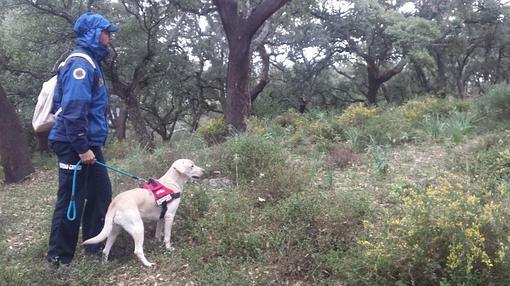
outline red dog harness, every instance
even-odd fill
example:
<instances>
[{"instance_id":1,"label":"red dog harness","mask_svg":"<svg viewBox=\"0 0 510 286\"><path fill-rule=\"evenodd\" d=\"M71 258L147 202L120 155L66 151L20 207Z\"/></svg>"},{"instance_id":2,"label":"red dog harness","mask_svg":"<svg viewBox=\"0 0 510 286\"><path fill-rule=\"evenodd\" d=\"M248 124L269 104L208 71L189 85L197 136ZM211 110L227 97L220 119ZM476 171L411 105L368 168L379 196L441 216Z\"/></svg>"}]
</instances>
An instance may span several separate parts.
<instances>
[{"instance_id":1,"label":"red dog harness","mask_svg":"<svg viewBox=\"0 0 510 286\"><path fill-rule=\"evenodd\" d=\"M176 192L166 187L156 180L152 179L149 179L147 184L144 184L142 188L150 190L153 194L157 206L162 206L162 212L159 218L163 218L166 212L167 208L167 204L171 202L175 199L180 198L180 192Z\"/></svg>"}]
</instances>

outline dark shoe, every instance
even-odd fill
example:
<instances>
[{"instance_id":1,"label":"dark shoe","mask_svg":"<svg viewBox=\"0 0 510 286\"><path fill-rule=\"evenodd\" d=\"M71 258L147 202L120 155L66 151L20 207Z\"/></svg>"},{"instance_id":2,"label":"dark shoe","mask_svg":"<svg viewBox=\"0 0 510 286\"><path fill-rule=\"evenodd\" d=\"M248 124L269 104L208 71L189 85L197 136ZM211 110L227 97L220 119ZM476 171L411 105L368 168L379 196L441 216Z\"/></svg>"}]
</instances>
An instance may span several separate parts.
<instances>
[{"instance_id":1,"label":"dark shoe","mask_svg":"<svg viewBox=\"0 0 510 286\"><path fill-rule=\"evenodd\" d=\"M48 270L52 271L52 272L57 270L59 267L60 265L58 256L53 258L47 258L47 264Z\"/></svg>"},{"instance_id":2,"label":"dark shoe","mask_svg":"<svg viewBox=\"0 0 510 286\"><path fill-rule=\"evenodd\" d=\"M69 276L71 272L71 268L70 264L63 263L59 263L59 266L57 270L56 271L57 275L62 276Z\"/></svg>"},{"instance_id":3,"label":"dark shoe","mask_svg":"<svg viewBox=\"0 0 510 286\"><path fill-rule=\"evenodd\" d=\"M70 268L70 263L64 263L61 261L59 256L58 256L51 258L47 258L48 264L48 268L49 266L50 270L57 271L62 268L66 271L68 271Z\"/></svg>"}]
</instances>

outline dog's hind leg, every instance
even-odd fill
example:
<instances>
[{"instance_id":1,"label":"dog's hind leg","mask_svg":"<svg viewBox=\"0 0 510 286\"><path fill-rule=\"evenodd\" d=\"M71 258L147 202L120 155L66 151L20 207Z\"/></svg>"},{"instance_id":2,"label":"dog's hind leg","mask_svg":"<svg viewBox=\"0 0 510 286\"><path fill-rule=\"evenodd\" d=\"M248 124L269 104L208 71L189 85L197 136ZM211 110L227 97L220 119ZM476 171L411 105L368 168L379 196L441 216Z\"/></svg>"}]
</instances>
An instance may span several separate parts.
<instances>
[{"instance_id":1,"label":"dog's hind leg","mask_svg":"<svg viewBox=\"0 0 510 286\"><path fill-rule=\"evenodd\" d=\"M123 228L131 235L134 241L134 248L135 246L134 252L135 254L145 266L149 267L155 264L150 262L145 258L143 250L144 234L144 226L139 214L135 215L137 216L132 216L128 221L122 224Z\"/></svg>"},{"instance_id":2,"label":"dog's hind leg","mask_svg":"<svg viewBox=\"0 0 510 286\"><path fill-rule=\"evenodd\" d=\"M106 263L108 260L109 253L111 249L111 248L115 241L121 230L121 229L118 225L114 225L113 224L112 229L107 239L105 246L103 250L103 263Z\"/></svg>"}]
</instances>

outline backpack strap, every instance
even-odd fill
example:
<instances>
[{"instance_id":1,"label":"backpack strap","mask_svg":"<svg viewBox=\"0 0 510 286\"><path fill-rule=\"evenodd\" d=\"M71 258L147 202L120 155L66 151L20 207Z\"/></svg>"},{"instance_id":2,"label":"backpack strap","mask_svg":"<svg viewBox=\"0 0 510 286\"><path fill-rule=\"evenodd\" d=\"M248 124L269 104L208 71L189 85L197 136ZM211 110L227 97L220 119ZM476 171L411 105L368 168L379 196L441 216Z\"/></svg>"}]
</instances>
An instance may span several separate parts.
<instances>
[{"instance_id":1,"label":"backpack strap","mask_svg":"<svg viewBox=\"0 0 510 286\"><path fill-rule=\"evenodd\" d=\"M59 64L58 69L59 71L67 62L67 61L73 57L79 57L83 58L88 61L91 66L96 70L97 67L95 63L89 55L85 53L75 52L73 53L71 53L64 61ZM54 113L55 119L62 111L62 107L61 107ZM58 80L58 83L57 83L60 89L60 80Z\"/></svg>"},{"instance_id":2,"label":"backpack strap","mask_svg":"<svg viewBox=\"0 0 510 286\"><path fill-rule=\"evenodd\" d=\"M75 57L80 57L86 59L92 66L95 70L97 67L96 65L90 56L84 53L76 52L75 53L71 53L59 66L59 68L63 67L67 62L70 58Z\"/></svg>"}]
</instances>

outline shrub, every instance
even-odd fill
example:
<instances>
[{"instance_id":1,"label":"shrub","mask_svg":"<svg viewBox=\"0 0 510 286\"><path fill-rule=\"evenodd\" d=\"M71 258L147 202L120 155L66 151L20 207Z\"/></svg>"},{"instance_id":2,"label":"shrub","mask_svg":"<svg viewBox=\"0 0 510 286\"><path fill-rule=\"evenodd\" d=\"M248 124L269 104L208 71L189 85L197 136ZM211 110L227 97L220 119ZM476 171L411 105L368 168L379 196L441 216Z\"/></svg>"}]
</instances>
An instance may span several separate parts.
<instances>
[{"instance_id":1,"label":"shrub","mask_svg":"<svg viewBox=\"0 0 510 286\"><path fill-rule=\"evenodd\" d=\"M376 172L377 174L382 175L386 175L389 169L388 150L389 149L385 146L377 145L369 145L368 148L368 153L371 163L372 167Z\"/></svg>"},{"instance_id":2,"label":"shrub","mask_svg":"<svg viewBox=\"0 0 510 286\"><path fill-rule=\"evenodd\" d=\"M261 197L265 199L276 200L286 197L290 194L295 192L299 192L306 189L310 183L309 176L306 170L306 164L299 162L287 159L288 152L273 140L269 139L257 134L249 134L247 135L241 135L230 139L224 144L223 157L222 161L225 162L225 173L230 177L233 182L247 190L249 197L254 198Z\"/></svg>"},{"instance_id":3,"label":"shrub","mask_svg":"<svg viewBox=\"0 0 510 286\"><path fill-rule=\"evenodd\" d=\"M333 124L330 119L330 116L322 112L314 113L315 117L311 120L310 125L307 126L307 130L309 134L315 136L319 140L330 140L335 139L337 132L333 128Z\"/></svg>"},{"instance_id":4,"label":"shrub","mask_svg":"<svg viewBox=\"0 0 510 286\"><path fill-rule=\"evenodd\" d=\"M193 242L202 243L206 243L207 238L204 229L205 220L210 211L211 201L211 197L209 193L202 188L198 189L191 186L186 189L184 194L185 198L180 204L177 216L181 217L186 219L179 219L180 223L176 225L176 233L180 233L179 238L187 238Z\"/></svg>"},{"instance_id":5,"label":"shrub","mask_svg":"<svg viewBox=\"0 0 510 286\"><path fill-rule=\"evenodd\" d=\"M253 212L250 208L250 202L238 192L234 191L223 197L216 202L218 205L215 210L211 214L210 218L212 222L209 226L210 230L209 235L211 239L219 244L219 251L224 252L225 255L243 258L256 258L262 251L264 247L262 235L255 230L256 221L253 218Z\"/></svg>"},{"instance_id":6,"label":"shrub","mask_svg":"<svg viewBox=\"0 0 510 286\"><path fill-rule=\"evenodd\" d=\"M227 131L223 118L210 119L206 124L200 126L197 130L198 134L210 145L218 144L219 143L224 142Z\"/></svg>"},{"instance_id":7,"label":"shrub","mask_svg":"<svg viewBox=\"0 0 510 286\"><path fill-rule=\"evenodd\" d=\"M244 183L254 180L261 176L270 176L274 173L275 169L280 169L285 165L286 159L285 151L282 147L259 135L255 134L253 135L240 135L232 138L224 144L224 159L226 172L233 181Z\"/></svg>"},{"instance_id":8,"label":"shrub","mask_svg":"<svg viewBox=\"0 0 510 286\"><path fill-rule=\"evenodd\" d=\"M254 116L250 116L246 121L247 126L246 131L253 134L264 135L268 133L268 129L267 126L268 122L264 119L259 117Z\"/></svg>"},{"instance_id":9,"label":"shrub","mask_svg":"<svg viewBox=\"0 0 510 286\"><path fill-rule=\"evenodd\" d=\"M262 218L262 223L267 226L268 237L267 242L273 252L270 256L276 262L275 265L281 264L289 266L276 269L279 277L291 277L295 280L306 281L305 284L317 284L321 285L326 273L332 273L334 261L327 261L326 256L332 251L340 253L337 257L343 257L343 252L355 245L355 238L362 227L362 223L370 214L368 200L358 192L350 190L346 191L327 191L320 189L298 194L293 194L287 198L263 209ZM338 284L338 280L333 280L333 284Z\"/></svg>"},{"instance_id":10,"label":"shrub","mask_svg":"<svg viewBox=\"0 0 510 286\"><path fill-rule=\"evenodd\" d=\"M422 121L427 115L432 115L445 116L449 114L453 110L453 106L449 102L447 99L442 99L429 97L424 100L413 100L409 101L405 104L399 107L399 109L402 113L403 119L408 122L412 124L418 123Z\"/></svg>"},{"instance_id":11,"label":"shrub","mask_svg":"<svg viewBox=\"0 0 510 286\"><path fill-rule=\"evenodd\" d=\"M337 118L338 121L345 126L354 127L359 127L363 125L370 119L376 116L377 112L376 108L371 107L367 107L360 103L361 104L355 104L351 105L339 116Z\"/></svg>"},{"instance_id":12,"label":"shrub","mask_svg":"<svg viewBox=\"0 0 510 286\"><path fill-rule=\"evenodd\" d=\"M353 150L349 145L342 143L333 146L328 152L325 160L327 165L332 165L338 168L342 169L349 166L355 157Z\"/></svg>"},{"instance_id":13,"label":"shrub","mask_svg":"<svg viewBox=\"0 0 510 286\"><path fill-rule=\"evenodd\" d=\"M378 113L366 119L364 123L360 126L345 126L342 135L351 145L354 150L359 151L365 150L369 144L384 145L395 145L414 140L416 136L414 131L409 124L403 121L401 117L401 113L397 110L393 109L389 109Z\"/></svg>"},{"instance_id":14,"label":"shrub","mask_svg":"<svg viewBox=\"0 0 510 286\"><path fill-rule=\"evenodd\" d=\"M423 121L423 130L427 136L435 140L441 140L448 139L455 143L460 143L469 132L473 130L476 119L475 115L471 113L461 112L454 112L447 117L442 117L437 114L427 115Z\"/></svg>"},{"instance_id":15,"label":"shrub","mask_svg":"<svg viewBox=\"0 0 510 286\"><path fill-rule=\"evenodd\" d=\"M282 127L287 127L291 126L295 128L300 128L306 125L307 120L304 116L304 115L299 113L294 110L290 110L278 116L274 119L274 122Z\"/></svg>"},{"instance_id":16,"label":"shrub","mask_svg":"<svg viewBox=\"0 0 510 286\"><path fill-rule=\"evenodd\" d=\"M493 86L489 88L486 95L481 97L477 100L476 105L478 111L481 115L493 120L510 120L510 85L503 84L499 84Z\"/></svg>"},{"instance_id":17,"label":"shrub","mask_svg":"<svg viewBox=\"0 0 510 286\"><path fill-rule=\"evenodd\" d=\"M424 185L415 185L405 180L398 181L390 186L392 202L399 207L392 210L383 210L381 226L366 221L367 236L358 240L361 256L360 265L364 265L362 273L356 273L370 279L376 279L383 284L398 284L436 285L446 283L454 285L464 284L468 285L491 281L498 285L509 284L508 276L504 267L508 265L509 259L508 234L507 222L510 214L506 203L508 196L500 202L493 200L484 200L476 186L469 185L467 178L447 173L445 176L435 179Z\"/></svg>"}]
</instances>

